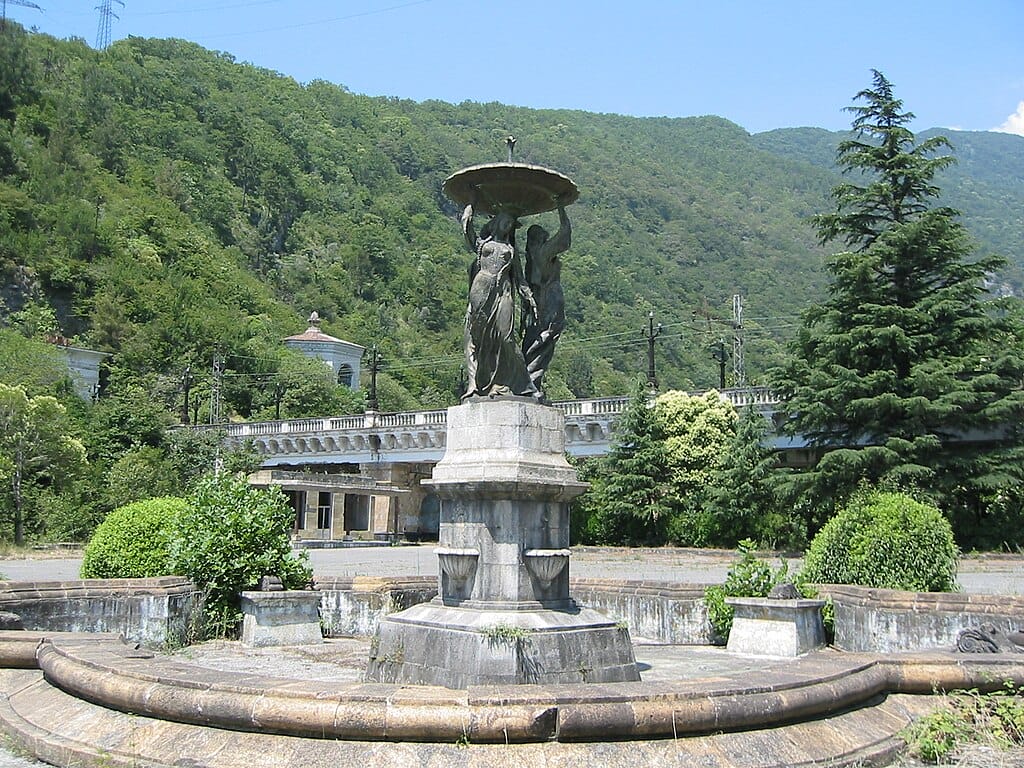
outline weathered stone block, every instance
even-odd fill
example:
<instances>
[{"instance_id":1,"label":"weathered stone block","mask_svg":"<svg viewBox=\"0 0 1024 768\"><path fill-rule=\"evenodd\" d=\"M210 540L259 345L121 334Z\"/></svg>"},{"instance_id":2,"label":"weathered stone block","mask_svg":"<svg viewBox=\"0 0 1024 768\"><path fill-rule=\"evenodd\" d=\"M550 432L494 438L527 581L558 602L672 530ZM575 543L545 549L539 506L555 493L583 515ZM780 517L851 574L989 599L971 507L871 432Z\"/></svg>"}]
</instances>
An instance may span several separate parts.
<instances>
[{"instance_id":1,"label":"weathered stone block","mask_svg":"<svg viewBox=\"0 0 1024 768\"><path fill-rule=\"evenodd\" d=\"M799 656L826 644L820 609L825 605L825 600L753 598L726 598L726 603L734 608L734 617L727 648L730 652L751 655L791 657Z\"/></svg>"},{"instance_id":2,"label":"weathered stone block","mask_svg":"<svg viewBox=\"0 0 1024 768\"><path fill-rule=\"evenodd\" d=\"M241 603L243 617L242 644L254 647L265 647L281 645L298 645L322 643L322 636L317 609L320 601L319 593L311 590L287 590L271 592L243 592Z\"/></svg>"}]
</instances>

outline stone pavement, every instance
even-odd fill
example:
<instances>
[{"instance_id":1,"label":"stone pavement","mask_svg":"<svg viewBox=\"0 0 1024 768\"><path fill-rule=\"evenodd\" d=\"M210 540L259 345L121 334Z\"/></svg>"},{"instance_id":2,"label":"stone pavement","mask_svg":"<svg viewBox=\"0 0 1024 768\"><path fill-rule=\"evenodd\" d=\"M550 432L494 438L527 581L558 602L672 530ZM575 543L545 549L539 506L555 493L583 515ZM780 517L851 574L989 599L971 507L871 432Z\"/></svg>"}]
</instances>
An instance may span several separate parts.
<instances>
[{"instance_id":1,"label":"stone pavement","mask_svg":"<svg viewBox=\"0 0 1024 768\"><path fill-rule=\"evenodd\" d=\"M214 640L184 648L174 653L175 657L200 667L233 672L256 673L298 679L312 679L324 682L355 682L361 680L369 654L369 639L333 638L321 645L295 646L284 648L246 648L233 641ZM675 646L641 642L634 644L634 653L644 681L650 682L694 679L751 673L784 668L792 659L771 659L731 654L721 647L699 646Z\"/></svg>"}]
</instances>

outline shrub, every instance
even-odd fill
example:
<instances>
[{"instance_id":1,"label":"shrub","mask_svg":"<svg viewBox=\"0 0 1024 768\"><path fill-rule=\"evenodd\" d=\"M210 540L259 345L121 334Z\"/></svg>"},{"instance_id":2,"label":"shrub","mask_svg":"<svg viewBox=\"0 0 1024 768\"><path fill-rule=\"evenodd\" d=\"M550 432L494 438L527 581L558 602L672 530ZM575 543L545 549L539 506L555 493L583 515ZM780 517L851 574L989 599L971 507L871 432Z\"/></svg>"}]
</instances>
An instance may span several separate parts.
<instances>
[{"instance_id":1,"label":"shrub","mask_svg":"<svg viewBox=\"0 0 1024 768\"><path fill-rule=\"evenodd\" d=\"M710 622L718 640L724 644L728 640L733 620L733 608L725 603L725 597L767 597L773 587L785 580L788 574L788 567L785 562L777 569L773 570L769 563L754 555L755 543L748 539L739 542L738 551L741 556L740 560L729 569L725 584L706 587L704 598Z\"/></svg>"},{"instance_id":2,"label":"shrub","mask_svg":"<svg viewBox=\"0 0 1024 768\"><path fill-rule=\"evenodd\" d=\"M936 507L915 500L902 493L870 491L857 494L845 508L824 526L814 538L807 553L800 581L811 583L855 584L872 587L918 591L954 591L958 554L950 524Z\"/></svg>"},{"instance_id":3,"label":"shrub","mask_svg":"<svg viewBox=\"0 0 1024 768\"><path fill-rule=\"evenodd\" d=\"M982 744L999 754L1018 750L1024 741L1024 703L1017 688L1008 681L1002 689L987 694L974 690L945 695L943 702L944 706L911 725L902 734L908 745L911 754L931 763L947 763L958 750L969 744Z\"/></svg>"},{"instance_id":4,"label":"shrub","mask_svg":"<svg viewBox=\"0 0 1024 768\"><path fill-rule=\"evenodd\" d=\"M132 503L113 510L97 528L85 549L81 571L82 578L139 578L172 574L169 561L169 548L171 532L175 518L185 509L185 500L177 497L160 497Z\"/></svg>"},{"instance_id":5,"label":"shrub","mask_svg":"<svg viewBox=\"0 0 1024 768\"><path fill-rule=\"evenodd\" d=\"M281 491L277 488L261 489L249 485L244 478L221 475L202 478L188 497L185 509L177 516L171 544L171 564L175 573L187 576L205 592L206 626L215 628L214 633L224 635L235 633L240 618L240 592L255 587L263 575L275 575L281 578L286 588L303 587L312 578L305 553L298 558L292 554L289 538L294 514Z\"/></svg>"}]
</instances>

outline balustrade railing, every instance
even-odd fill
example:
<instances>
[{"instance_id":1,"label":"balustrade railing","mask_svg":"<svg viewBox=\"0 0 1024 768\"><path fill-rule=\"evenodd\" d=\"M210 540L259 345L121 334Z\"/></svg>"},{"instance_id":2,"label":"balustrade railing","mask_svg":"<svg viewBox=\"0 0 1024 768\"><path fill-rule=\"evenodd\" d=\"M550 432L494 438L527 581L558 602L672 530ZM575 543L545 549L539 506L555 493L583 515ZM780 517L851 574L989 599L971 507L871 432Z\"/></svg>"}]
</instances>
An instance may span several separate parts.
<instances>
[{"instance_id":1,"label":"balustrade railing","mask_svg":"<svg viewBox=\"0 0 1024 768\"><path fill-rule=\"evenodd\" d=\"M447 410L436 410L395 413L371 413L325 418L317 418L219 425L197 425L196 429L222 429L229 437L239 439L280 435L314 434L329 431L363 431L373 429L397 429L413 427L443 428L446 423ZM590 416L609 417L621 414L628 405L630 397L611 397L557 402L552 405L561 410L566 417L571 420ZM720 392L736 408L750 406L770 406L778 403L779 399L766 387L751 387L739 389L727 389Z\"/></svg>"}]
</instances>

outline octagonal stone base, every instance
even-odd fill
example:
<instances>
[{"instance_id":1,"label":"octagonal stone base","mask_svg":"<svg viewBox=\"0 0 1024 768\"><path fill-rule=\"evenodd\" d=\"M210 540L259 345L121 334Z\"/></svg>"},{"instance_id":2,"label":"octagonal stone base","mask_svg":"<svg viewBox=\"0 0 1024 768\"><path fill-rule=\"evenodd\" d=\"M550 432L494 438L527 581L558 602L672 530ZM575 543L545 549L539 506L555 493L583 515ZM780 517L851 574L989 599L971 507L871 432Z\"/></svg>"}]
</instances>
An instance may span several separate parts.
<instances>
[{"instance_id":1,"label":"octagonal stone base","mask_svg":"<svg viewBox=\"0 0 1024 768\"><path fill-rule=\"evenodd\" d=\"M570 611L535 610L531 611L486 610L445 606L437 599L383 619L372 645L366 679L377 682L396 682L464 688L474 685L532 684L639 681L639 677L627 629L588 609L577 607Z\"/></svg>"}]
</instances>

